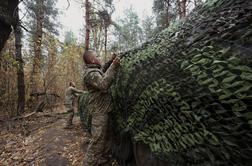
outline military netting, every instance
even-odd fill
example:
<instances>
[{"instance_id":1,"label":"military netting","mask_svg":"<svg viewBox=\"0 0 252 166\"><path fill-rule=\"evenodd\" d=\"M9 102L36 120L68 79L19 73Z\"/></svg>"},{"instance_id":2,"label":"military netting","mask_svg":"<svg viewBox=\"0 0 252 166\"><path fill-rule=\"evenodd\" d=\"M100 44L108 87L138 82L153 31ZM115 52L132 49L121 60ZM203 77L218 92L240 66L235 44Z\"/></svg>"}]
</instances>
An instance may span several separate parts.
<instances>
[{"instance_id":1,"label":"military netting","mask_svg":"<svg viewBox=\"0 0 252 166\"><path fill-rule=\"evenodd\" d=\"M166 29L150 41L138 48L124 53L118 78L112 88L112 93L115 109L112 114L113 126L118 137L131 137L130 141L147 145L154 156L167 162L167 165L197 165L201 166L208 165L250 165L252 156L252 82L252 1L246 0L210 0L195 10L186 21L179 24L175 27Z\"/></svg>"},{"instance_id":2,"label":"military netting","mask_svg":"<svg viewBox=\"0 0 252 166\"><path fill-rule=\"evenodd\" d=\"M193 13L187 21L178 25L176 30L168 29L161 33L156 38L137 49L127 52L124 56L119 76L113 90L113 96L115 105L114 118L118 132L128 132L136 142L140 141L148 145L153 154L165 160L171 165L246 165L252 158L252 134L251 130L252 104L252 57L252 3L246 0L219 0L212 4L208 2L202 7Z\"/></svg>"},{"instance_id":3,"label":"military netting","mask_svg":"<svg viewBox=\"0 0 252 166\"><path fill-rule=\"evenodd\" d=\"M88 93L84 93L78 97L78 111L80 118L81 124L83 129L89 132L91 132L91 121L92 117L90 113L87 110L87 101Z\"/></svg>"}]
</instances>

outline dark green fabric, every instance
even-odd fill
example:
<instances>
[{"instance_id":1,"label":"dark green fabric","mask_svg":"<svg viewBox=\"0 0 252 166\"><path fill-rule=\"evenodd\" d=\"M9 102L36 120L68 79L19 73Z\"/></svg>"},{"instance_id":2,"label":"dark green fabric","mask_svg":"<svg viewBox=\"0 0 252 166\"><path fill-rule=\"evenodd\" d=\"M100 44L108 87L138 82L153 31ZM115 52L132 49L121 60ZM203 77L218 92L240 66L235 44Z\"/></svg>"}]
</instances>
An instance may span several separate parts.
<instances>
[{"instance_id":1,"label":"dark green fabric","mask_svg":"<svg viewBox=\"0 0 252 166\"><path fill-rule=\"evenodd\" d=\"M186 21L167 29L139 48L125 53L117 81L113 88L113 99L115 104L114 119L114 125L118 133L125 132L132 136L133 142L140 142L148 146L152 154L166 161L168 165L202 165L250 165L252 156L252 136L251 127L252 121L251 117L252 103L252 28L252 13L251 2L246 0L216 0L215 3L208 2L192 13Z\"/></svg>"},{"instance_id":2,"label":"dark green fabric","mask_svg":"<svg viewBox=\"0 0 252 166\"><path fill-rule=\"evenodd\" d=\"M115 108L112 115L114 129L119 141L126 135L131 138L129 141L145 144L153 156L163 160L170 166L193 165L203 166L210 165L251 165L252 151L252 101L252 9L252 2L247 0L210 0L194 11L184 23L178 23L163 31L154 38L140 47L124 53L118 78L112 89L112 94Z\"/></svg>"},{"instance_id":3,"label":"dark green fabric","mask_svg":"<svg viewBox=\"0 0 252 166\"><path fill-rule=\"evenodd\" d=\"M84 129L91 133L91 121L92 117L90 113L88 111L86 105L87 107L87 102L88 94L90 93L83 93L83 94L79 96L78 101L78 110L79 114L83 129Z\"/></svg>"}]
</instances>

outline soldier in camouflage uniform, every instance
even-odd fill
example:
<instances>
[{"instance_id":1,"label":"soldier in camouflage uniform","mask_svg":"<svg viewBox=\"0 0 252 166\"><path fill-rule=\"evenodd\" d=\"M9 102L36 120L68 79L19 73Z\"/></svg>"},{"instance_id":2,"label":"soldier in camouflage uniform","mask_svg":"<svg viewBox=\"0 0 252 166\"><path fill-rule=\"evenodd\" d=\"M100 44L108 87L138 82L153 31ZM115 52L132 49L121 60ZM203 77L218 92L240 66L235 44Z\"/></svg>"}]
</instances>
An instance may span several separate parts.
<instances>
[{"instance_id":1,"label":"soldier in camouflage uniform","mask_svg":"<svg viewBox=\"0 0 252 166\"><path fill-rule=\"evenodd\" d=\"M87 66L84 76L84 83L87 87L89 94L88 99L88 104L87 106L92 116L91 133L92 137L87 150L83 164L85 166L91 166L108 165L109 161L108 152L110 147L108 141L110 139L108 136L108 113L112 111L112 99L110 94L109 89L115 77L118 68L120 63L120 59L116 57L111 61L104 66L106 67L102 69L100 61L97 58L96 52L92 51L86 51L84 55L84 59Z\"/></svg>"},{"instance_id":2,"label":"soldier in camouflage uniform","mask_svg":"<svg viewBox=\"0 0 252 166\"><path fill-rule=\"evenodd\" d=\"M75 86L74 82L70 82L69 86L66 90L65 95L65 103L64 103L66 110L69 114L67 120L65 128L68 129L72 128L73 127L73 123L72 123L74 115L74 101L75 97L76 97L82 93L85 93L81 90L79 90L75 88Z\"/></svg>"}]
</instances>

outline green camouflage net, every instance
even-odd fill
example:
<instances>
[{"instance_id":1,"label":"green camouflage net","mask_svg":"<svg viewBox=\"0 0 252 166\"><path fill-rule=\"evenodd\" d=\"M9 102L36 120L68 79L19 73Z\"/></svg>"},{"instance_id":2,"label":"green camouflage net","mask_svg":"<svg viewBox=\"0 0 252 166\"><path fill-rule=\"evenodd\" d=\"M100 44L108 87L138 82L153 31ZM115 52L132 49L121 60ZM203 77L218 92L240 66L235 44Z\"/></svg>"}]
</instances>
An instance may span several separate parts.
<instances>
[{"instance_id":1,"label":"green camouflage net","mask_svg":"<svg viewBox=\"0 0 252 166\"><path fill-rule=\"evenodd\" d=\"M78 110L82 126L83 129L88 131L91 132L91 120L92 118L90 114L87 110L86 104L87 106L86 100L87 102L88 93L84 93L78 97Z\"/></svg>"},{"instance_id":2,"label":"green camouflage net","mask_svg":"<svg viewBox=\"0 0 252 166\"><path fill-rule=\"evenodd\" d=\"M158 158L163 160L172 165L200 165L250 165L252 156L252 69L252 3L248 0L216 0L209 1L194 11L186 21L173 28L166 29L150 41L140 47L123 54L122 65L116 82L112 88L112 93L115 109L112 114L113 126L117 136L124 135L130 136L133 142L141 142L147 145L152 153Z\"/></svg>"},{"instance_id":3,"label":"green camouflage net","mask_svg":"<svg viewBox=\"0 0 252 166\"><path fill-rule=\"evenodd\" d=\"M137 49L127 52L122 62L122 67L117 81L113 89L113 94L115 105L114 118L117 131L125 131L132 135L135 141L139 141L149 145L150 150L159 157L174 165L247 165L252 156L251 114L252 102L252 71L251 67L252 41L252 10L250 2L243 0L238 1L220 0L210 6L206 5L194 12L189 20L179 25L176 31L168 29L161 33L156 38Z\"/></svg>"}]
</instances>

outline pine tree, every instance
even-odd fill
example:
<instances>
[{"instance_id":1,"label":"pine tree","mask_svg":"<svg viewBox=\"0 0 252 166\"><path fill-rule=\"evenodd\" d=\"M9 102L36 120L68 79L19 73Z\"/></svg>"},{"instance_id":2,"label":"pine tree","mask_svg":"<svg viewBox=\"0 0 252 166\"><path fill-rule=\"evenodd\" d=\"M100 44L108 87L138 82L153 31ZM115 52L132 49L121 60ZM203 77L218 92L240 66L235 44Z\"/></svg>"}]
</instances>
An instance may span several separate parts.
<instances>
[{"instance_id":1,"label":"pine tree","mask_svg":"<svg viewBox=\"0 0 252 166\"><path fill-rule=\"evenodd\" d=\"M34 55L33 64L31 75L30 85L31 87L31 93L34 93L39 91L42 89L41 84L41 74L43 57L42 56L42 48L43 34L46 33L50 33L57 34L57 22L55 19L57 18L58 12L57 8L55 6L57 1L49 0L29 0L26 7L31 11L30 14L29 27L32 33L32 38Z\"/></svg>"},{"instance_id":2,"label":"pine tree","mask_svg":"<svg viewBox=\"0 0 252 166\"><path fill-rule=\"evenodd\" d=\"M129 49L135 47L143 42L143 32L141 27L140 24L139 18L137 14L133 9L132 7L127 9L124 12L124 16L123 18L118 20L118 26L120 27L120 31L114 31L114 34L117 38L117 42L116 40L114 44L115 46L116 44L120 51L124 51Z\"/></svg>"},{"instance_id":3,"label":"pine tree","mask_svg":"<svg viewBox=\"0 0 252 166\"><path fill-rule=\"evenodd\" d=\"M191 1L187 0L154 0L153 6L153 10L156 16L156 22L159 29L160 30L164 29L170 26L170 24L176 21L176 20L180 20L185 21L186 17L193 8L198 6L198 5L202 4L203 0L195 0Z\"/></svg>"},{"instance_id":4,"label":"pine tree","mask_svg":"<svg viewBox=\"0 0 252 166\"><path fill-rule=\"evenodd\" d=\"M177 4L179 13L179 18L181 19L185 19L185 18L187 14L187 6L188 0L177 0Z\"/></svg>"},{"instance_id":5,"label":"pine tree","mask_svg":"<svg viewBox=\"0 0 252 166\"><path fill-rule=\"evenodd\" d=\"M156 19L152 16L145 16L145 17L142 22L143 36L145 41L149 39L155 35L156 33L156 29L155 20L153 19Z\"/></svg>"},{"instance_id":6,"label":"pine tree","mask_svg":"<svg viewBox=\"0 0 252 166\"><path fill-rule=\"evenodd\" d=\"M17 22L14 28L15 40L15 45L16 51L15 49L16 55L15 57L18 64L17 65L17 87L18 89L17 114L20 114L24 112L25 106L25 88L24 75L23 62L21 49L22 47L21 40L22 36L22 32L20 23L19 18L19 10L17 7L17 11L15 13L16 18Z\"/></svg>"},{"instance_id":7,"label":"pine tree","mask_svg":"<svg viewBox=\"0 0 252 166\"><path fill-rule=\"evenodd\" d=\"M86 25L85 27L86 31L85 36L85 50L89 50L90 40L90 36L91 24L90 20L91 8L91 2L90 4L89 0L85 0L85 21Z\"/></svg>"},{"instance_id":8,"label":"pine tree","mask_svg":"<svg viewBox=\"0 0 252 166\"><path fill-rule=\"evenodd\" d=\"M153 9L154 12L156 16L156 21L159 28L159 29L163 29L169 26L176 18L176 11L174 2L176 1L172 0L154 0Z\"/></svg>"},{"instance_id":9,"label":"pine tree","mask_svg":"<svg viewBox=\"0 0 252 166\"><path fill-rule=\"evenodd\" d=\"M111 16L114 11L113 0L101 0L93 1L92 3L88 0L86 0L85 3L85 50L87 50L91 47L96 50L96 51L101 52L104 50L106 56L107 52L108 34L108 28L112 25L117 25L111 20Z\"/></svg>"},{"instance_id":10,"label":"pine tree","mask_svg":"<svg viewBox=\"0 0 252 166\"><path fill-rule=\"evenodd\" d=\"M1 0L0 3L0 52L3 48L5 43L9 37L10 33L11 33L13 24L15 24L15 18L12 17L16 17L13 14L17 8L17 6L19 2L19 0Z\"/></svg>"}]
</instances>

